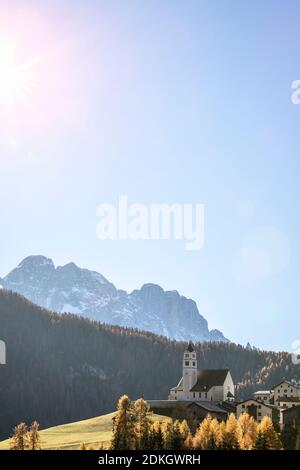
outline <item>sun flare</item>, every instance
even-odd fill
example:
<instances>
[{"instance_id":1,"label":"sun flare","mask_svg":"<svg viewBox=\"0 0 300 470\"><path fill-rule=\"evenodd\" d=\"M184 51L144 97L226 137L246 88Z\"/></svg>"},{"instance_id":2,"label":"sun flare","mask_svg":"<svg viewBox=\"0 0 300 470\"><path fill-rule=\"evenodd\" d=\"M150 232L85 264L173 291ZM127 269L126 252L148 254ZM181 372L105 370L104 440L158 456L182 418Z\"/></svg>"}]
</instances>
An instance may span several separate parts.
<instances>
[{"instance_id":1,"label":"sun flare","mask_svg":"<svg viewBox=\"0 0 300 470\"><path fill-rule=\"evenodd\" d=\"M30 83L31 81L29 73L30 68L29 64L19 64L17 60L15 49L13 47L6 44L0 44L0 106L10 112L13 111L18 101L23 101L27 99L30 91Z\"/></svg>"}]
</instances>

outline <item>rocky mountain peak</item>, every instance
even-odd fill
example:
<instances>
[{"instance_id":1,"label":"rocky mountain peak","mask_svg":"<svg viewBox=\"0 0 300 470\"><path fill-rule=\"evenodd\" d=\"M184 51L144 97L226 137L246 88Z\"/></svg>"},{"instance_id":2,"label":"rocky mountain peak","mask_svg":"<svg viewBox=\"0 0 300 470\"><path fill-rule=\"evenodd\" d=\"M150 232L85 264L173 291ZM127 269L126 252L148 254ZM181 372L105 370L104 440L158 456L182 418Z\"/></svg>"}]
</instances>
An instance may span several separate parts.
<instances>
[{"instance_id":1,"label":"rocky mountain peak","mask_svg":"<svg viewBox=\"0 0 300 470\"><path fill-rule=\"evenodd\" d=\"M55 266L52 260L52 259L46 257L41 255L33 255L27 257L21 261L17 267L17 269L23 269L28 268L26 269L33 268L31 269L42 268L46 268L55 269Z\"/></svg>"},{"instance_id":2,"label":"rocky mountain peak","mask_svg":"<svg viewBox=\"0 0 300 470\"><path fill-rule=\"evenodd\" d=\"M70 312L103 322L123 326L131 327L153 332L176 340L209 341L227 341L223 334L217 330L209 331L207 320L199 313L196 303L192 300L180 295L177 291L165 291L161 286L151 283L144 284L140 289L136 289L130 294L123 290L119 290L100 273L79 267L73 262L56 268L52 260L43 256L39 255L26 258L0 282L6 288L17 292L40 306L59 312Z\"/></svg>"}]
</instances>

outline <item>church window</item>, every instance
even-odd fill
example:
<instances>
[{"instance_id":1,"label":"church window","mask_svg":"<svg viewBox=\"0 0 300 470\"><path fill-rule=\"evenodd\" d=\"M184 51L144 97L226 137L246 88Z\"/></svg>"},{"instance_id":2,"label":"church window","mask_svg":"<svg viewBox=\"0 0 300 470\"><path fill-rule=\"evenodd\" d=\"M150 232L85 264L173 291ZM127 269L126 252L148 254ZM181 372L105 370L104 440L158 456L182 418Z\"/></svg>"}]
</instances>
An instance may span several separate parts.
<instances>
[{"instance_id":1,"label":"church window","mask_svg":"<svg viewBox=\"0 0 300 470\"><path fill-rule=\"evenodd\" d=\"M207 398L207 392L205 392L205 398Z\"/></svg>"}]
</instances>

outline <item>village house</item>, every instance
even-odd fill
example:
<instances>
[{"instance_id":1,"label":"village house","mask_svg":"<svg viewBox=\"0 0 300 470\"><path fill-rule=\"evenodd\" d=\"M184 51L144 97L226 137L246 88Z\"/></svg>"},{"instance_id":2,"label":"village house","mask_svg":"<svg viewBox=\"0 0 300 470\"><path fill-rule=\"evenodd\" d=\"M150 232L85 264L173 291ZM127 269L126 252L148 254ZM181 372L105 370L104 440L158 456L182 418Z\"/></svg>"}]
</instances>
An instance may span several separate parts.
<instances>
[{"instance_id":1,"label":"village house","mask_svg":"<svg viewBox=\"0 0 300 470\"><path fill-rule=\"evenodd\" d=\"M242 413L247 413L254 418L257 422L261 422L264 417L269 417L273 421L275 420L276 412L276 407L262 402L261 400L248 399L236 405L236 417L239 418Z\"/></svg>"},{"instance_id":2,"label":"village house","mask_svg":"<svg viewBox=\"0 0 300 470\"><path fill-rule=\"evenodd\" d=\"M296 399L300 397L300 388L299 384L294 383L284 380L278 384L273 388L274 403L277 404L281 398L296 398Z\"/></svg>"},{"instance_id":3,"label":"village house","mask_svg":"<svg viewBox=\"0 0 300 470\"><path fill-rule=\"evenodd\" d=\"M267 404L271 404L273 399L273 392L269 390L265 390L267 391L258 391L253 394L253 398L258 401L260 401Z\"/></svg>"},{"instance_id":4,"label":"village house","mask_svg":"<svg viewBox=\"0 0 300 470\"><path fill-rule=\"evenodd\" d=\"M288 408L300 405L300 385L286 380L284 380L275 385L272 390L258 391L253 394L253 398L266 404L275 405L278 409L284 408Z\"/></svg>"},{"instance_id":5,"label":"village house","mask_svg":"<svg viewBox=\"0 0 300 470\"><path fill-rule=\"evenodd\" d=\"M300 419L300 385L294 382L283 380L274 386L272 390L258 391L253 394L253 399L242 403L237 406L237 416L250 406L250 414L260 417L267 416L269 412L268 407L273 410L269 417L274 421L279 421L281 429L292 425L296 418ZM254 406L254 402L261 403L261 408Z\"/></svg>"}]
</instances>

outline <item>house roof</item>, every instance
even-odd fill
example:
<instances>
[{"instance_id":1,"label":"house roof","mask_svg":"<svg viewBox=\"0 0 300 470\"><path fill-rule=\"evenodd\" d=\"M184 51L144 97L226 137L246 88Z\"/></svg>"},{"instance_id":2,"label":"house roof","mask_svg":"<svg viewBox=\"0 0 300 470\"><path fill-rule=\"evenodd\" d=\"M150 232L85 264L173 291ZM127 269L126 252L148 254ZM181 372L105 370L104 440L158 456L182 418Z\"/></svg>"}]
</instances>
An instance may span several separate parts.
<instances>
[{"instance_id":1,"label":"house roof","mask_svg":"<svg viewBox=\"0 0 300 470\"><path fill-rule=\"evenodd\" d=\"M270 390L266 390L264 391L258 391L254 392L253 396L254 395L258 395L262 394L266 395L269 395L273 392Z\"/></svg>"},{"instance_id":2,"label":"house roof","mask_svg":"<svg viewBox=\"0 0 300 470\"><path fill-rule=\"evenodd\" d=\"M234 398L234 396L230 391L227 393L227 397L230 398Z\"/></svg>"},{"instance_id":3,"label":"house roof","mask_svg":"<svg viewBox=\"0 0 300 470\"><path fill-rule=\"evenodd\" d=\"M292 414L297 413L299 416L300 412L300 407L298 404L297 406L284 409L280 409L280 412L284 414L284 415L287 414Z\"/></svg>"},{"instance_id":4,"label":"house roof","mask_svg":"<svg viewBox=\"0 0 300 470\"><path fill-rule=\"evenodd\" d=\"M300 397L278 397L277 401L280 402L300 402Z\"/></svg>"},{"instance_id":5,"label":"house roof","mask_svg":"<svg viewBox=\"0 0 300 470\"><path fill-rule=\"evenodd\" d=\"M259 405L262 406L263 406L273 409L274 407L274 406L262 402L252 398L248 398L250 399L247 399L241 402L237 403L237 406L244 404L248 402L254 402Z\"/></svg>"},{"instance_id":6,"label":"house roof","mask_svg":"<svg viewBox=\"0 0 300 470\"><path fill-rule=\"evenodd\" d=\"M299 389L300 387L300 385L287 380L282 380L282 381L278 383L278 384L274 386L274 389L278 387L279 386L284 383L289 385L297 389Z\"/></svg>"},{"instance_id":7,"label":"house roof","mask_svg":"<svg viewBox=\"0 0 300 470\"><path fill-rule=\"evenodd\" d=\"M222 386L224 383L230 369L198 369L197 374L197 381L190 391L193 392L206 392L210 390L214 386Z\"/></svg>"},{"instance_id":8,"label":"house roof","mask_svg":"<svg viewBox=\"0 0 300 470\"><path fill-rule=\"evenodd\" d=\"M199 402L192 402L189 406L193 403L197 406L209 412L220 413L228 413L228 410L227 410L221 406L218 402L205 401L201 401Z\"/></svg>"},{"instance_id":9,"label":"house roof","mask_svg":"<svg viewBox=\"0 0 300 470\"><path fill-rule=\"evenodd\" d=\"M148 404L149 404L150 408L155 409L177 408L179 406L189 407L193 405L203 409L209 412L228 414L229 411L219 402L205 401L201 401L169 400L147 400Z\"/></svg>"},{"instance_id":10,"label":"house roof","mask_svg":"<svg viewBox=\"0 0 300 470\"><path fill-rule=\"evenodd\" d=\"M147 402L151 408L171 408L177 406L182 402L178 400L147 400ZM184 402L187 403L189 402Z\"/></svg>"},{"instance_id":11,"label":"house roof","mask_svg":"<svg viewBox=\"0 0 300 470\"><path fill-rule=\"evenodd\" d=\"M235 402L223 401L220 403L222 407L223 408L229 412L234 412L235 414L236 410L236 407L237 403Z\"/></svg>"}]
</instances>

